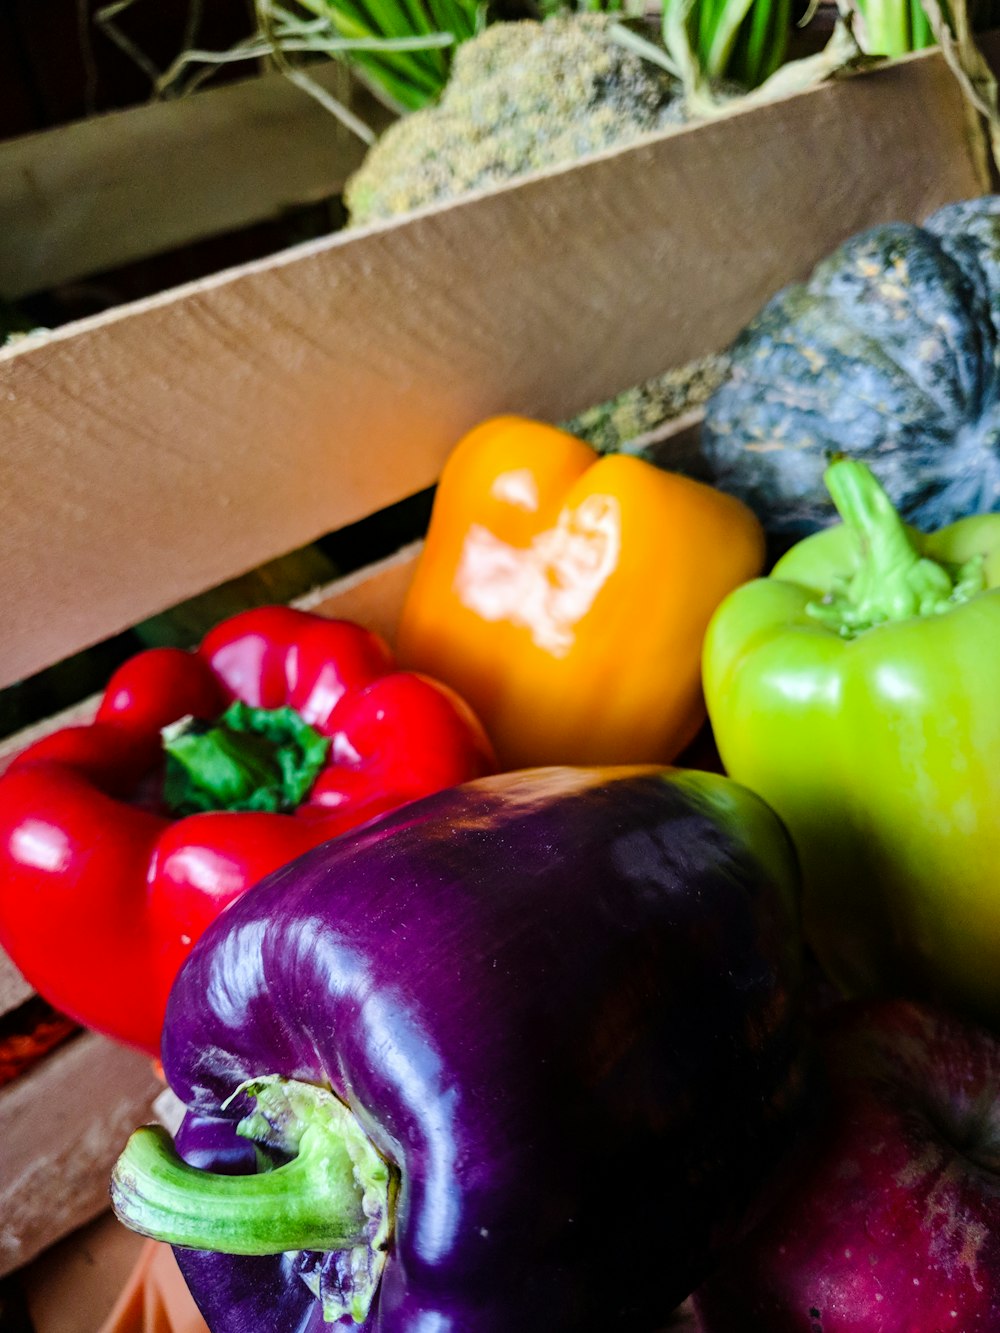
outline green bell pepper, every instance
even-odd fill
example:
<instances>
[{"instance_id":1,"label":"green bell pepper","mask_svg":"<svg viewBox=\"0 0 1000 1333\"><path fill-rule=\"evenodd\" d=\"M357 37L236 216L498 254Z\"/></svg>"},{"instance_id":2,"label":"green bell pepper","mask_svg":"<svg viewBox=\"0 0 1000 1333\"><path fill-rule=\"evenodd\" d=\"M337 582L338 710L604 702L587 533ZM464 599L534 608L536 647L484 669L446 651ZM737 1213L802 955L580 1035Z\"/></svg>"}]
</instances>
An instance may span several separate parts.
<instances>
[{"instance_id":1,"label":"green bell pepper","mask_svg":"<svg viewBox=\"0 0 1000 1333\"><path fill-rule=\"evenodd\" d=\"M827 483L843 522L803 540L778 561L770 576L742 585L720 605L709 627L704 650L704 688L719 753L729 774L764 797L784 819L797 846L804 877L804 923L807 937L830 977L850 994L911 993L937 998L991 1023L1000 1019L1000 513L968 518L927 536L905 526L871 472L858 461L841 457L827 469Z\"/></svg>"}]
</instances>

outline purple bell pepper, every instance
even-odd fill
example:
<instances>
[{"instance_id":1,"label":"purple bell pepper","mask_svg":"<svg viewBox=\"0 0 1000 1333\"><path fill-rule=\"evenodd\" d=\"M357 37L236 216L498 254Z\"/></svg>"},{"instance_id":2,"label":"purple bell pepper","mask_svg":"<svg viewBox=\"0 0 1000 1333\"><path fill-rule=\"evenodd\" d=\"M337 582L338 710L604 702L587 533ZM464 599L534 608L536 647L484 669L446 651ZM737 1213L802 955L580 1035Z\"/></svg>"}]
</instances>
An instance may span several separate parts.
<instances>
[{"instance_id":1,"label":"purple bell pepper","mask_svg":"<svg viewBox=\"0 0 1000 1333\"><path fill-rule=\"evenodd\" d=\"M699 1282L785 1147L802 1088L797 999L801 963L795 862L782 825L757 797L718 775L644 768L534 770L485 779L436 795L306 854L242 897L205 933L183 968L169 1000L162 1053L167 1079L189 1110L175 1149L165 1131L149 1126L133 1135L115 1171L112 1200L127 1225L173 1243L189 1286L214 1333L651 1333Z\"/></svg>"}]
</instances>

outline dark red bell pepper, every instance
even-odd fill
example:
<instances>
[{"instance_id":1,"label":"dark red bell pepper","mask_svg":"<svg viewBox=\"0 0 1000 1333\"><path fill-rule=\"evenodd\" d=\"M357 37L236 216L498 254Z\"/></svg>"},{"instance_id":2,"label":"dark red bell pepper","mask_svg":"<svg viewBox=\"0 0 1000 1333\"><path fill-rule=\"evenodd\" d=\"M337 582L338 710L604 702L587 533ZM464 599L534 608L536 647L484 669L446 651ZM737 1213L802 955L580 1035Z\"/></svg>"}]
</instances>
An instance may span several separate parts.
<instances>
[{"instance_id":1,"label":"dark red bell pepper","mask_svg":"<svg viewBox=\"0 0 1000 1333\"><path fill-rule=\"evenodd\" d=\"M377 635L351 624L281 606L245 611L216 627L196 650L151 649L126 662L112 677L92 724L62 728L23 751L0 778L0 942L44 999L81 1023L143 1049L157 1053L166 997L180 964L207 925L249 886L309 848L414 799L495 770L490 743L471 710L451 690L421 675L396 671L391 651Z\"/></svg>"}]
</instances>

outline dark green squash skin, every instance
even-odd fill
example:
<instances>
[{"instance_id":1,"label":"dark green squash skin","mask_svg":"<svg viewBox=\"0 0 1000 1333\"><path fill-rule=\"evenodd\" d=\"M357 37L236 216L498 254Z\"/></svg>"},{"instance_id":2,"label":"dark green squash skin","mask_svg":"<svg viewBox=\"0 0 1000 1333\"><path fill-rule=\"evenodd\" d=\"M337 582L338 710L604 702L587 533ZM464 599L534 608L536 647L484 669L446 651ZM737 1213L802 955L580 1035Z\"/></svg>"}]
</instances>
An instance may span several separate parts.
<instances>
[{"instance_id":1,"label":"dark green squash skin","mask_svg":"<svg viewBox=\"0 0 1000 1333\"><path fill-rule=\"evenodd\" d=\"M905 519L925 531L942 527L970 513L1000 510L1000 195L942 207L922 227L904 223L885 224L854 236L818 266L807 282L783 289L738 337L731 349L732 374L707 403L702 447L709 480L750 504L771 534L796 538L836 520L836 514L822 480L828 454L841 451L869 462Z\"/></svg>"}]
</instances>

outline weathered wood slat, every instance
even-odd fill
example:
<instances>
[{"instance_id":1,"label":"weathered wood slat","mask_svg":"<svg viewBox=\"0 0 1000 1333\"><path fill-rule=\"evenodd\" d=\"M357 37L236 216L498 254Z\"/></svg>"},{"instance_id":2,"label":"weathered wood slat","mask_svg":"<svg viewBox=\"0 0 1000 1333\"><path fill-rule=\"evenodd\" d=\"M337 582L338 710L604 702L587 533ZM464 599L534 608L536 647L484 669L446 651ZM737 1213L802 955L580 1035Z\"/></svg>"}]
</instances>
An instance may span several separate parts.
<instances>
[{"instance_id":1,"label":"weathered wood slat","mask_svg":"<svg viewBox=\"0 0 1000 1333\"><path fill-rule=\"evenodd\" d=\"M109 1170L132 1128L150 1118L151 1104L161 1087L148 1057L121 1048L93 1034L82 1034L29 1072L0 1091L0 1276L25 1263L58 1238L106 1210Z\"/></svg>"},{"instance_id":2,"label":"weathered wood slat","mask_svg":"<svg viewBox=\"0 0 1000 1333\"><path fill-rule=\"evenodd\" d=\"M6 954L0 951L0 1017L17 1008L32 996L33 990Z\"/></svg>"},{"instance_id":3,"label":"weathered wood slat","mask_svg":"<svg viewBox=\"0 0 1000 1333\"><path fill-rule=\"evenodd\" d=\"M35 1333L92 1333L103 1328L121 1292L125 1289L134 1266L141 1257L145 1243L144 1239L125 1229L109 1211L45 1252L19 1276Z\"/></svg>"},{"instance_id":4,"label":"weathered wood slat","mask_svg":"<svg viewBox=\"0 0 1000 1333\"><path fill-rule=\"evenodd\" d=\"M940 56L930 54L707 124L667 132L630 147L396 224L336 236L65 329L43 343L0 354L0 622L0 685L16 680L91 643L432 483L450 447L467 426L493 412L514 409L558 420L666 368L724 345L777 287L803 273L841 238L880 219L920 217L944 201L978 192L960 94Z\"/></svg>"},{"instance_id":5,"label":"weathered wood slat","mask_svg":"<svg viewBox=\"0 0 1000 1333\"><path fill-rule=\"evenodd\" d=\"M9 300L277 216L292 207L335 195L361 160L366 146L307 94L278 74L203 91L185 98L107 114L0 143L0 297ZM390 114L338 66L319 67L314 77L377 129L389 122Z\"/></svg>"},{"instance_id":6,"label":"weathered wood slat","mask_svg":"<svg viewBox=\"0 0 1000 1333\"><path fill-rule=\"evenodd\" d=\"M352 620L380 634L394 645L404 599L423 543L418 541L408 545L389 557L360 571L356 574L330 584L296 600L293 605L331 617Z\"/></svg>"}]
</instances>

